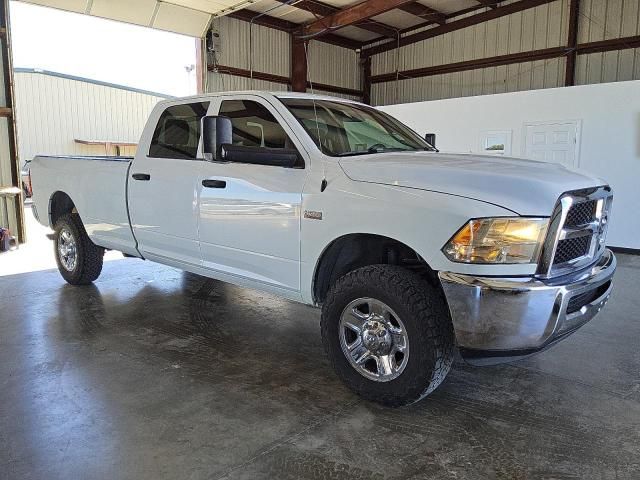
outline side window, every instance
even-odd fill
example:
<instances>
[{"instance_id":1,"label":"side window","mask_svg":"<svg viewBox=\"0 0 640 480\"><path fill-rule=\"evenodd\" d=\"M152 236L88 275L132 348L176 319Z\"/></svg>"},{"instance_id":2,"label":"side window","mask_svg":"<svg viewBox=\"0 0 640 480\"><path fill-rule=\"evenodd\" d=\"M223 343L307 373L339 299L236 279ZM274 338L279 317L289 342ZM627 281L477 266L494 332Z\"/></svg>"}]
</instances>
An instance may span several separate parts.
<instances>
[{"instance_id":1,"label":"side window","mask_svg":"<svg viewBox=\"0 0 640 480\"><path fill-rule=\"evenodd\" d=\"M219 115L228 117L232 120L233 128L233 145L242 146L277 148L293 148L285 131L266 107L257 102L249 100L226 100L221 103Z\"/></svg>"},{"instance_id":2,"label":"side window","mask_svg":"<svg viewBox=\"0 0 640 480\"><path fill-rule=\"evenodd\" d=\"M201 120L206 114L210 102L200 102L198 103L176 105L168 107L161 115L153 135L149 151L149 157L189 159L196 159L200 136Z\"/></svg>"}]
</instances>

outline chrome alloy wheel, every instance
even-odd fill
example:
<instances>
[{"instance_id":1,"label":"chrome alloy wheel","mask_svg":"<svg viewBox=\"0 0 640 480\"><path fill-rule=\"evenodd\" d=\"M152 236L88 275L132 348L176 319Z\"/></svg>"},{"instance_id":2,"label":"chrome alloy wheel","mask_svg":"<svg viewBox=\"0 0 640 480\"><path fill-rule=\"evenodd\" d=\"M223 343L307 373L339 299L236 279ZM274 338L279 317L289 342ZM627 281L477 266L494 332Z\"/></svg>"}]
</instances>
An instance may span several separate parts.
<instances>
[{"instance_id":1,"label":"chrome alloy wheel","mask_svg":"<svg viewBox=\"0 0 640 480\"><path fill-rule=\"evenodd\" d=\"M75 238L67 228L63 228L59 233L58 244L58 255L61 263L67 271L71 272L76 268L77 262L77 246Z\"/></svg>"},{"instance_id":2,"label":"chrome alloy wheel","mask_svg":"<svg viewBox=\"0 0 640 480\"><path fill-rule=\"evenodd\" d=\"M402 322L398 316L391 308L381 301L371 298L359 298L348 304L341 314L339 329L341 349L352 366L362 375L371 380L382 382L388 382L398 377L405 369L409 356L409 344L407 332Z\"/></svg>"}]
</instances>

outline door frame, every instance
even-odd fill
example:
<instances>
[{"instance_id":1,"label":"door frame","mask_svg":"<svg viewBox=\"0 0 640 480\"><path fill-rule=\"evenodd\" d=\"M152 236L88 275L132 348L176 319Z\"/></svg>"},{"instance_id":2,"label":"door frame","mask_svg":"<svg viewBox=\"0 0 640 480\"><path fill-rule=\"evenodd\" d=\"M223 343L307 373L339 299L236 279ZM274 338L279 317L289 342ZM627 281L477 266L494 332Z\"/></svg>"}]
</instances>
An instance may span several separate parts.
<instances>
[{"instance_id":1,"label":"door frame","mask_svg":"<svg viewBox=\"0 0 640 480\"><path fill-rule=\"evenodd\" d=\"M575 123L576 142L574 151L576 160L574 163L574 168L580 168L580 163L582 124L582 119L577 119L554 120L528 121L524 121L522 128L521 157L528 158L526 153L527 147L527 128L533 126L552 125L572 123Z\"/></svg>"}]
</instances>

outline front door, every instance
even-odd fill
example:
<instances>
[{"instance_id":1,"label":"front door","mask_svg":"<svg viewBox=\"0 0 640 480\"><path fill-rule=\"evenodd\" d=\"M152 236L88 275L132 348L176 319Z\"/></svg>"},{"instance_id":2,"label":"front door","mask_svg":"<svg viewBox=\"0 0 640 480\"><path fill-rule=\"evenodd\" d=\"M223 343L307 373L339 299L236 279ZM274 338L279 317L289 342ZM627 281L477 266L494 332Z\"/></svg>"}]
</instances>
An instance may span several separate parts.
<instances>
[{"instance_id":1,"label":"front door","mask_svg":"<svg viewBox=\"0 0 640 480\"><path fill-rule=\"evenodd\" d=\"M293 292L300 291L300 235L302 192L307 172L302 155L298 165L294 168L239 163L202 162L202 186L200 202L200 243L204 268ZM220 101L219 115L230 117L233 124L233 144L253 147L296 148L300 152L299 146L291 139L295 137L271 104L258 97L248 95Z\"/></svg>"},{"instance_id":2,"label":"front door","mask_svg":"<svg viewBox=\"0 0 640 480\"><path fill-rule=\"evenodd\" d=\"M198 235L198 224L199 216L198 201L199 183L203 160L197 158L200 136L200 120L207 112L209 102L197 102L169 106L160 116L154 131L149 152L138 152L129 173L129 207L131 220L139 251L147 258L167 263L180 263L199 266L201 262Z\"/></svg>"},{"instance_id":3,"label":"front door","mask_svg":"<svg viewBox=\"0 0 640 480\"><path fill-rule=\"evenodd\" d=\"M568 167L577 167L578 163L577 153L578 145L578 136L579 122L575 121L568 121L566 122L554 122L529 124L525 125L525 157L537 160L562 164Z\"/></svg>"}]
</instances>

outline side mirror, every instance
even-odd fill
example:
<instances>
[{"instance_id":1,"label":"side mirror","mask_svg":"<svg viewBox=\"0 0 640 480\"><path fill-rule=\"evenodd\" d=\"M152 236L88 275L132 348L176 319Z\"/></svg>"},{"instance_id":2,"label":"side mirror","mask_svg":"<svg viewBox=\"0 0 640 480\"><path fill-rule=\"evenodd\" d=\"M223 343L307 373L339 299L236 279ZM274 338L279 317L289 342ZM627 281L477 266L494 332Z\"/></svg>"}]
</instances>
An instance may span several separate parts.
<instances>
[{"instance_id":1,"label":"side mirror","mask_svg":"<svg viewBox=\"0 0 640 480\"><path fill-rule=\"evenodd\" d=\"M222 144L232 144L232 123L230 118L222 116L204 116L201 122L201 128L203 143L203 152L205 160L211 161L214 160L220 160L220 153Z\"/></svg>"},{"instance_id":2,"label":"side mirror","mask_svg":"<svg viewBox=\"0 0 640 480\"><path fill-rule=\"evenodd\" d=\"M434 133L426 133L424 139L425 137L425 141L435 148L436 146L436 134Z\"/></svg>"}]
</instances>

